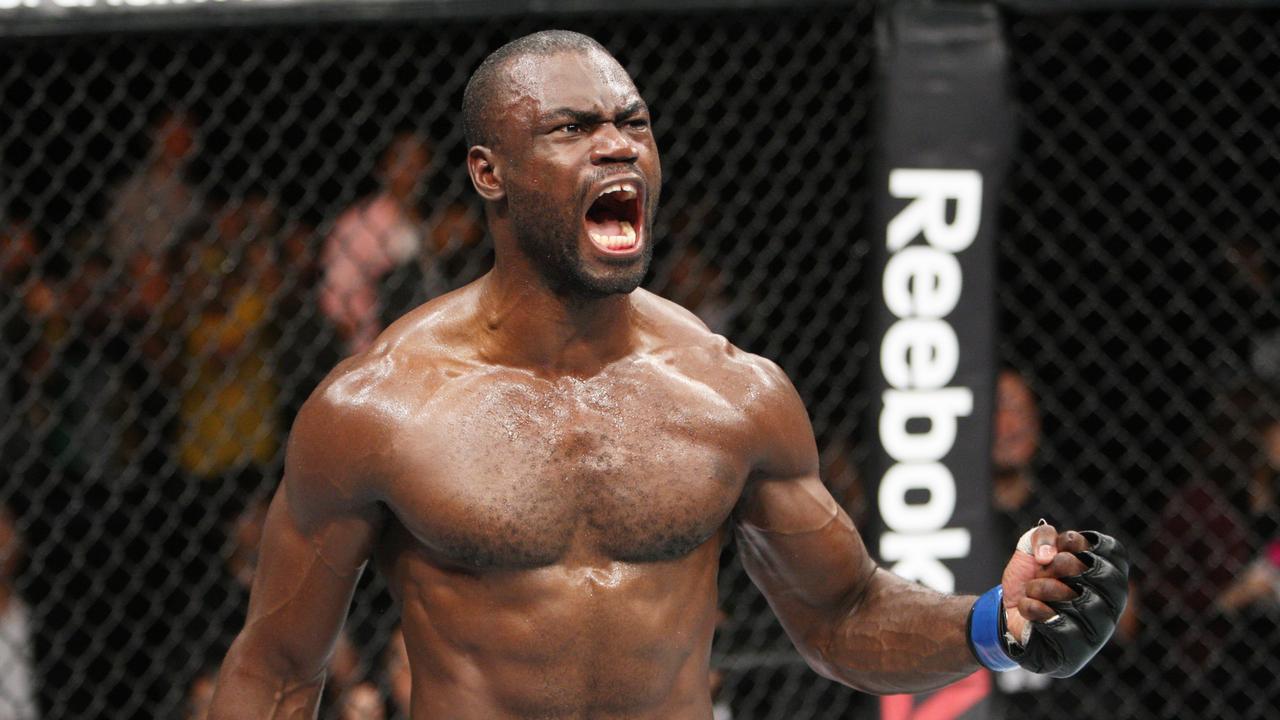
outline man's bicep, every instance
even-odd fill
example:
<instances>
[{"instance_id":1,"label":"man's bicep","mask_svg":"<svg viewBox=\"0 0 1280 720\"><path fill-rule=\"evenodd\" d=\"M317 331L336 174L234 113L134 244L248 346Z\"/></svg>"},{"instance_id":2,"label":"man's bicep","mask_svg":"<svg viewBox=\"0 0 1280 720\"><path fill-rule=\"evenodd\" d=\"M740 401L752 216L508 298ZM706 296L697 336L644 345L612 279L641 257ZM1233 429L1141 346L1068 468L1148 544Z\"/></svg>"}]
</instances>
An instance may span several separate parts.
<instances>
[{"instance_id":1,"label":"man's bicep","mask_svg":"<svg viewBox=\"0 0 1280 720\"><path fill-rule=\"evenodd\" d=\"M758 427L758 460L736 513L738 540L746 569L768 597L785 626L788 614L803 608L807 619L815 608L833 611L855 598L875 569L855 525L820 480L816 444L806 409L790 381L777 366L765 361L762 368L768 381L756 419Z\"/></svg>"},{"instance_id":2,"label":"man's bicep","mask_svg":"<svg viewBox=\"0 0 1280 720\"><path fill-rule=\"evenodd\" d=\"M319 489L287 476L270 505L261 542L259 561L252 588L248 617L240 639L245 646L241 650L281 666L274 669L287 674L308 674L322 671L338 637L357 582L371 552L379 527L378 506L345 507L333 498L308 498Z\"/></svg>"},{"instance_id":3,"label":"man's bicep","mask_svg":"<svg viewBox=\"0 0 1280 720\"><path fill-rule=\"evenodd\" d=\"M867 583L875 567L853 522L814 473L792 478L761 478L754 481L737 514L736 536L745 568L766 596L785 625L789 613L803 610L809 620L815 610L837 613L856 600L861 588Z\"/></svg>"}]
</instances>

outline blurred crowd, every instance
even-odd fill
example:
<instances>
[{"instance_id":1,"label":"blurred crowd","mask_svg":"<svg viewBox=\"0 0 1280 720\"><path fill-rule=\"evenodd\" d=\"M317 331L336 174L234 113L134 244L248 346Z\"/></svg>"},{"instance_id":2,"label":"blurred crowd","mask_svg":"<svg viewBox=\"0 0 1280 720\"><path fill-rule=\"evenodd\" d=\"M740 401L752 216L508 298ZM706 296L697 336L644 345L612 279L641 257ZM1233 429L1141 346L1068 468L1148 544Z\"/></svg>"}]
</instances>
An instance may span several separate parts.
<instances>
[{"instance_id":1,"label":"blurred crowd","mask_svg":"<svg viewBox=\"0 0 1280 720\"><path fill-rule=\"evenodd\" d=\"M0 216L0 322L4 352L0 391L5 471L5 579L23 577L22 592L0 587L0 646L0 720L46 717L173 717L177 705L199 706L217 662L242 621L264 507L281 470L283 442L292 418L313 387L341 356L364 349L385 325L416 304L468 281L486 265L482 223L474 206L434 201L427 191L440 165L426 136L407 129L385 139L371 179L372 192L312 227L251 181L234 190L198 180L194 170L202 129L189 113L165 112L154 119L146 153L108 192L98 222L72 238L43 238L36 219L12 209ZM373 701L397 703L402 651L387 627L355 627L335 662L330 705L353 708L342 717L374 718ZM158 664L173 669L160 681L149 670Z\"/></svg>"},{"instance_id":2,"label":"blurred crowd","mask_svg":"<svg viewBox=\"0 0 1280 720\"><path fill-rule=\"evenodd\" d=\"M1062 477L1038 452L1042 441L1042 414L1029 378L1008 367L998 375L992 458L993 501L1001 537L1015 537L1043 517L1063 527L1098 528L1121 536L1134 560L1129 601L1111 644L1076 678L1065 682L1016 670L996 677L1007 717L1034 717L1049 707L1071 707L1075 713L1098 717L1200 717L1269 718L1280 704L1280 690L1274 681L1274 648L1280 645L1280 509L1275 492L1280 484L1280 408L1260 373L1246 371L1225 382L1225 389L1204 413L1199 442L1188 448L1188 472L1161 484L1160 504L1135 520L1126 511L1127 499L1116 499L1100 489L1098 479Z\"/></svg>"},{"instance_id":3,"label":"blurred crowd","mask_svg":"<svg viewBox=\"0 0 1280 720\"><path fill-rule=\"evenodd\" d=\"M491 259L476 206L431 198L431 179L443 166L425 135L408 129L384 138L371 180L374 190L312 226L251 181L232 192L192 180L191 164L200 140L199 122L182 112L157 116L146 154L108 193L100 225L54 243L19 209L0 216L0 345L0 402L5 480L0 517L0 720L64 718L204 716L219 661L243 619L267 502L280 474L284 439L301 402L338 358L365 349L384 327L409 308L477 277ZM1259 655L1280 644L1280 505L1280 408L1268 390L1280 379L1276 317L1235 318L1256 330L1248 347L1226 348L1240 360L1223 364L1233 376L1205 409L1201 442L1185 449L1190 473L1171 480L1142 527L1117 508L1099 507L1097 479L1061 477L1041 451L1047 387L1030 368L1003 370L998 377L993 449L993 502L1003 536L1013 539L1042 516L1072 527L1115 528L1137 557L1130 609L1100 663L1146 693L1095 696L1091 715L1145 715L1126 706L1195 708L1208 718L1224 708L1275 708L1277 688ZM360 720L404 717L410 691L405 650L388 597L365 581L375 611L352 619L332 663L325 717ZM698 228L724 225L711 204L689 201L667 222L675 241L655 265L651 288L689 307L715 331L732 337L751 301L733 294L725 273L699 249ZM865 518L868 504L857 473L856 437L822 437L823 477L856 520ZM1272 305L1277 276L1256 247L1240 246L1228 285L1245 308ZM1083 701L1047 679L1013 672L998 679L1013 716L1034 713L1038 704ZM1138 675L1153 662L1176 683L1157 683Z\"/></svg>"},{"instance_id":4,"label":"blurred crowd","mask_svg":"<svg viewBox=\"0 0 1280 720\"><path fill-rule=\"evenodd\" d=\"M222 656L243 621L267 501L280 475L287 428L308 394L341 357L366 349L381 330L412 307L476 278L492 261L477 206L431 196L442 163L424 133L403 129L383 139L370 177L349 179L372 190L311 225L253 181L205 183L196 167L203 133L196 117L170 110L153 118L145 152L111 187L95 222L73 237L43 237L37 219L15 208L0 215L0 322L4 352L0 379L6 503L14 512L0 516L5 586L0 587L0 720L37 718L173 717L177 706L201 718ZM403 716L408 689L403 648L384 588L366 579L362 587L376 613L355 613L332 664L324 716L360 720ZM719 271L684 244L657 270L655 282L724 331L730 315ZM675 222L688 229L695 219L682 215Z\"/></svg>"}]
</instances>

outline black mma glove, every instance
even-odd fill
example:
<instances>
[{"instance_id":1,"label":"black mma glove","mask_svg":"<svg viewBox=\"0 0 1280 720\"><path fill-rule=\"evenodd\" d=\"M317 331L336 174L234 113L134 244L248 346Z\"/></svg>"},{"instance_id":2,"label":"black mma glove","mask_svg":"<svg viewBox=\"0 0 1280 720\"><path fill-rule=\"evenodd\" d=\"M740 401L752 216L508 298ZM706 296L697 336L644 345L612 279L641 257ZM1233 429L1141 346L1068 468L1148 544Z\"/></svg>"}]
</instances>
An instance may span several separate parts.
<instances>
[{"instance_id":1,"label":"black mma glove","mask_svg":"<svg viewBox=\"0 0 1280 720\"><path fill-rule=\"evenodd\" d=\"M981 664L993 671L1007 671L1019 666L1036 673L1057 677L1069 677L1079 671L1101 648L1111 636L1127 601L1129 561L1124 547L1112 537L1095 531L1080 533L1091 545L1089 550L1074 554L1087 568L1081 575L1058 578L1079 595L1070 601L1052 601L1045 603L1058 614L1044 622L1032 622L1030 636L1025 646L1019 644L1006 630L1002 586L997 586L977 599L969 615L968 634L970 648Z\"/></svg>"},{"instance_id":2,"label":"black mma glove","mask_svg":"<svg viewBox=\"0 0 1280 720\"><path fill-rule=\"evenodd\" d=\"M1127 602L1129 562L1126 550L1115 538L1095 531L1080 532L1092 546L1090 550L1075 554L1087 568L1082 574L1059 579L1080 595L1073 600L1046 603L1059 614L1047 621L1032 623L1032 635L1024 648L1010 641L1006 647L1007 654L1021 666L1033 672L1059 678L1074 675L1096 654L1112 635Z\"/></svg>"}]
</instances>

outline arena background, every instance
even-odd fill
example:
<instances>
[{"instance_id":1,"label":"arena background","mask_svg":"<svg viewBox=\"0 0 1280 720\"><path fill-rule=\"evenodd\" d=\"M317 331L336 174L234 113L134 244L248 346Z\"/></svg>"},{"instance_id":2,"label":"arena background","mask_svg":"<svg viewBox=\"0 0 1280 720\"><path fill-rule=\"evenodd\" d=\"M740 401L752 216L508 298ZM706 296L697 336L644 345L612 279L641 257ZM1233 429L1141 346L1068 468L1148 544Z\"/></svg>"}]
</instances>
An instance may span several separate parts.
<instances>
[{"instance_id":1,"label":"arena background","mask_svg":"<svg viewBox=\"0 0 1280 720\"><path fill-rule=\"evenodd\" d=\"M874 463L873 410L867 397L876 250L877 142L886 3L645 2L622 9L595 2L274 2L75 4L0 1L0 342L4 605L0 626L0 718L184 718L242 619L257 509L276 484L290 418L316 382L350 346L324 309L329 243L350 209L383 192L396 168L421 181L411 211L420 246L380 278L381 317L478 275L491 259L465 172L458 111L467 74L501 42L536 29L560 26L592 34L621 58L651 106L667 179L649 288L691 307L740 346L779 361L797 384L816 426L827 481L855 516L873 523L864 470ZM1130 546L1136 593L1124 629L1081 676L1009 695L989 711L1014 717L1279 718L1276 477L1280 462L1280 304L1280 210L1280 10L1267 3L1023 2L981 7L997 18L1017 130L995 222L997 349L988 376L1007 369L995 420L995 465L1013 489L990 519L999 530L1042 515L1064 525L1110 528ZM738 718L875 718L880 706L805 669L728 548L720 588L725 617L712 660L724 679L719 699ZM354 601L340 683L377 685L393 718L396 657L385 649L398 619L379 579L370 572ZM11 707L31 686L38 714ZM323 716L342 717L334 689Z\"/></svg>"}]
</instances>

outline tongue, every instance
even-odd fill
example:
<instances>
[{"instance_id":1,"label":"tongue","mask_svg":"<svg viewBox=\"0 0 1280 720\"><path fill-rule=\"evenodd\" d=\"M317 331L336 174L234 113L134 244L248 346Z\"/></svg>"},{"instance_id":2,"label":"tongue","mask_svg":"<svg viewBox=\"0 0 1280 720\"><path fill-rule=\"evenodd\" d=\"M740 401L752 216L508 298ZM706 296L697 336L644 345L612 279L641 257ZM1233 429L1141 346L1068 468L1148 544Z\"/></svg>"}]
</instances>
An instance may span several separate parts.
<instances>
[{"instance_id":1,"label":"tongue","mask_svg":"<svg viewBox=\"0 0 1280 720\"><path fill-rule=\"evenodd\" d=\"M610 236L617 236L623 233L620 220L612 217L597 219L588 217L586 221L587 230L591 233Z\"/></svg>"}]
</instances>

